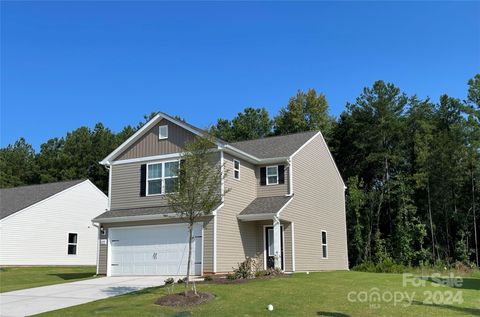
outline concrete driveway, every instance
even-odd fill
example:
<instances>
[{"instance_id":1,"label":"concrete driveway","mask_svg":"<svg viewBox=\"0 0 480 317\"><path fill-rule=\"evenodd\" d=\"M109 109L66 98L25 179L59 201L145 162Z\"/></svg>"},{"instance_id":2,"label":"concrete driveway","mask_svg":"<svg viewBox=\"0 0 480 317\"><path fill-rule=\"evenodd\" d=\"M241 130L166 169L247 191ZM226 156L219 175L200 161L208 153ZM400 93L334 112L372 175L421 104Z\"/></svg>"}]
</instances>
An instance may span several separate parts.
<instances>
[{"instance_id":1,"label":"concrete driveway","mask_svg":"<svg viewBox=\"0 0 480 317\"><path fill-rule=\"evenodd\" d=\"M5 317L26 316L73 306L127 293L140 290L145 288L164 285L165 276L149 276L147 277L105 277L81 281L27 289L3 293L0 293L0 316Z\"/></svg>"}]
</instances>

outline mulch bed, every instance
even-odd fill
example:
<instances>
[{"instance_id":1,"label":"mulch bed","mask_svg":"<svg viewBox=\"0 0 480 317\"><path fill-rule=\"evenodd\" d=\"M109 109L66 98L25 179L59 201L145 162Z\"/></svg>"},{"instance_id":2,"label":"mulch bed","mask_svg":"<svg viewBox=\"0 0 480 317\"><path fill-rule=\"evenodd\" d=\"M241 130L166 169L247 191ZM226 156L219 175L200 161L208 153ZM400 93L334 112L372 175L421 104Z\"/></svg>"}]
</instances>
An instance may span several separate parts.
<instances>
[{"instance_id":1,"label":"mulch bed","mask_svg":"<svg viewBox=\"0 0 480 317\"><path fill-rule=\"evenodd\" d=\"M193 291L188 291L186 297L184 292L173 294L163 296L156 300L155 304L165 306L179 307L182 306L191 306L198 305L211 300L216 296L210 293L204 293L198 291L196 295Z\"/></svg>"},{"instance_id":2,"label":"mulch bed","mask_svg":"<svg viewBox=\"0 0 480 317\"><path fill-rule=\"evenodd\" d=\"M237 279L233 280L226 278L226 276L219 275L217 276L213 276L212 275L211 280L206 280L201 283L210 284L240 284L245 283L256 280L268 279L279 278L286 278L290 277L290 275L284 274L279 274L277 275L261 276L259 277L247 279Z\"/></svg>"}]
</instances>

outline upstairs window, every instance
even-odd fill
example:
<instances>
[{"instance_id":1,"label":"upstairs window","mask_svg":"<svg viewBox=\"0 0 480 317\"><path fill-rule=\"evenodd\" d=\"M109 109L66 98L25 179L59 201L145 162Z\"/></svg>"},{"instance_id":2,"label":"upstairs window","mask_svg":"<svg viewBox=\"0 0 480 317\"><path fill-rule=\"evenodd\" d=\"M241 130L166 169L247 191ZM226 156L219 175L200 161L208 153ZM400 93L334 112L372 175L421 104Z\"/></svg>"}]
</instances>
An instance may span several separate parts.
<instances>
[{"instance_id":1,"label":"upstairs window","mask_svg":"<svg viewBox=\"0 0 480 317\"><path fill-rule=\"evenodd\" d=\"M274 185L278 184L278 166L270 166L266 168L266 184L269 185Z\"/></svg>"},{"instance_id":2,"label":"upstairs window","mask_svg":"<svg viewBox=\"0 0 480 317\"><path fill-rule=\"evenodd\" d=\"M240 180L240 161L234 159L233 161L234 169L234 178L238 180Z\"/></svg>"},{"instance_id":3,"label":"upstairs window","mask_svg":"<svg viewBox=\"0 0 480 317\"><path fill-rule=\"evenodd\" d=\"M168 126L166 125L161 125L163 126L159 126L159 139L167 139L168 137Z\"/></svg>"},{"instance_id":4,"label":"upstairs window","mask_svg":"<svg viewBox=\"0 0 480 317\"><path fill-rule=\"evenodd\" d=\"M328 259L328 251L327 236L327 232L323 230L322 230L321 234L322 234L321 238L322 246L322 257L326 259L327 257Z\"/></svg>"},{"instance_id":5,"label":"upstairs window","mask_svg":"<svg viewBox=\"0 0 480 317\"><path fill-rule=\"evenodd\" d=\"M162 175L163 165L164 164L161 163L157 164L150 164L148 165L147 174L147 195L153 195L162 194Z\"/></svg>"},{"instance_id":6,"label":"upstairs window","mask_svg":"<svg viewBox=\"0 0 480 317\"><path fill-rule=\"evenodd\" d=\"M76 233L69 233L68 236L68 249L67 251L68 255L76 255L77 253L77 242L78 234Z\"/></svg>"},{"instance_id":7,"label":"upstairs window","mask_svg":"<svg viewBox=\"0 0 480 317\"><path fill-rule=\"evenodd\" d=\"M170 193L175 192L177 187L178 181L179 161L169 161L160 163L148 164L146 182L147 196L154 195L158 195L166 193Z\"/></svg>"}]
</instances>

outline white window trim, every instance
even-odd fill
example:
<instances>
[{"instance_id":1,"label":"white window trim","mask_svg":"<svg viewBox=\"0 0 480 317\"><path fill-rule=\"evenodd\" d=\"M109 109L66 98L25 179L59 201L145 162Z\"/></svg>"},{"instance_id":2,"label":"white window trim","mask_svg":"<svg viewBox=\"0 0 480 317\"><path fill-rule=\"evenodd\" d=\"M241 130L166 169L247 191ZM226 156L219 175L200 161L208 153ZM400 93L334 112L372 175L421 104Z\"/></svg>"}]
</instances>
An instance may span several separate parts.
<instances>
[{"instance_id":1,"label":"white window trim","mask_svg":"<svg viewBox=\"0 0 480 317\"><path fill-rule=\"evenodd\" d=\"M168 125L163 125L159 126L159 140L168 139L168 133L169 135L168 129ZM162 128L166 128L166 136L161 136L161 133L160 132Z\"/></svg>"},{"instance_id":2,"label":"white window trim","mask_svg":"<svg viewBox=\"0 0 480 317\"><path fill-rule=\"evenodd\" d=\"M241 164L239 160L235 159L233 159L233 178L236 180L240 180L241 178L241 174L240 170L241 168ZM235 168L235 162L238 162L238 169ZM238 178L235 177L235 172L238 171Z\"/></svg>"},{"instance_id":3,"label":"white window trim","mask_svg":"<svg viewBox=\"0 0 480 317\"><path fill-rule=\"evenodd\" d=\"M146 191L145 196L162 196L166 194L165 189L165 179L179 178L177 177L179 176L168 176L170 177L165 176L165 164L167 163L174 162L178 162L180 165L180 160L171 160L167 161L153 162L147 164L146 167ZM149 179L148 174L150 164L151 165L157 165L159 164L163 165L162 166L162 171L161 176L162 177ZM161 181L161 193L157 194L149 194L149 180L158 180L160 179Z\"/></svg>"},{"instance_id":4,"label":"white window trim","mask_svg":"<svg viewBox=\"0 0 480 317\"><path fill-rule=\"evenodd\" d=\"M275 165L271 166L266 166L266 185L278 185L279 179L278 165ZM276 182L274 183L270 183L269 180L268 169L270 168L275 168L276 170ZM272 174L271 176L273 176Z\"/></svg>"},{"instance_id":5,"label":"white window trim","mask_svg":"<svg viewBox=\"0 0 480 317\"><path fill-rule=\"evenodd\" d=\"M322 255L322 259L328 259L329 252L328 247L328 234L326 230L322 230L321 233L321 241L322 251L321 249ZM325 257L323 253L323 246L327 247L326 248L326 252L327 256ZM325 232L326 242L327 243L323 243L323 232Z\"/></svg>"},{"instance_id":6,"label":"white window trim","mask_svg":"<svg viewBox=\"0 0 480 317\"><path fill-rule=\"evenodd\" d=\"M68 232L67 235L67 255L70 256L76 256L78 253L78 238L79 236L77 232ZM74 245L76 246L75 250L75 254L69 254L68 249L68 248L70 245ZM70 234L75 234L76 236L76 243L71 243L69 242L69 238Z\"/></svg>"}]
</instances>

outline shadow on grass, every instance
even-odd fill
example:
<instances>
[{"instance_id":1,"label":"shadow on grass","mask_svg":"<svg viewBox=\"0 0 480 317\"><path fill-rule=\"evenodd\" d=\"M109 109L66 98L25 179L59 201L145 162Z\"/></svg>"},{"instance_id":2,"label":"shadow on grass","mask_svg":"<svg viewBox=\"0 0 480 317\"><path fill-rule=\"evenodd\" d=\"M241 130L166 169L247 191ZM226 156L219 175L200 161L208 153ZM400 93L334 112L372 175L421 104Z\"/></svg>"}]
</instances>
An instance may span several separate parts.
<instances>
[{"instance_id":1,"label":"shadow on grass","mask_svg":"<svg viewBox=\"0 0 480 317\"><path fill-rule=\"evenodd\" d=\"M446 285L455 288L465 289L480 290L480 279L476 278L462 278L461 281L458 281L454 278L444 278L436 277L438 278L428 277L424 277L421 279L424 279L430 282L435 283L441 285ZM461 282L461 286L457 287L455 286L457 282Z\"/></svg>"},{"instance_id":2,"label":"shadow on grass","mask_svg":"<svg viewBox=\"0 0 480 317\"><path fill-rule=\"evenodd\" d=\"M104 290L101 291L104 293L110 295L121 295L129 293L136 292L140 293L143 290L138 287L121 286L117 286L115 287L110 287ZM139 294L134 294L137 295L141 295Z\"/></svg>"},{"instance_id":3,"label":"shadow on grass","mask_svg":"<svg viewBox=\"0 0 480 317\"><path fill-rule=\"evenodd\" d=\"M335 312L318 311L317 314L319 316L336 317L349 317L351 316L343 313Z\"/></svg>"},{"instance_id":4,"label":"shadow on grass","mask_svg":"<svg viewBox=\"0 0 480 317\"><path fill-rule=\"evenodd\" d=\"M51 276L56 276L64 280L82 279L83 278L93 277L94 275L94 273L57 273L53 274L47 274Z\"/></svg>"},{"instance_id":5,"label":"shadow on grass","mask_svg":"<svg viewBox=\"0 0 480 317\"><path fill-rule=\"evenodd\" d=\"M475 316L480 316L480 309L465 307L456 306L450 305L427 304L422 303L424 302L418 301L413 301L413 304L416 305L428 307L432 307L446 309L465 314L467 314Z\"/></svg>"}]
</instances>

